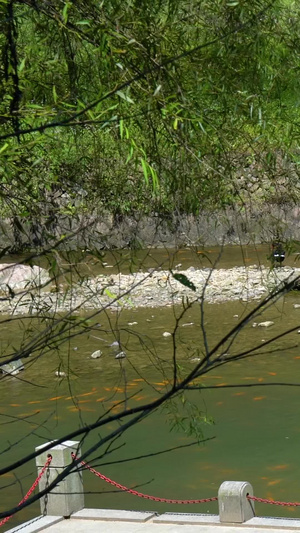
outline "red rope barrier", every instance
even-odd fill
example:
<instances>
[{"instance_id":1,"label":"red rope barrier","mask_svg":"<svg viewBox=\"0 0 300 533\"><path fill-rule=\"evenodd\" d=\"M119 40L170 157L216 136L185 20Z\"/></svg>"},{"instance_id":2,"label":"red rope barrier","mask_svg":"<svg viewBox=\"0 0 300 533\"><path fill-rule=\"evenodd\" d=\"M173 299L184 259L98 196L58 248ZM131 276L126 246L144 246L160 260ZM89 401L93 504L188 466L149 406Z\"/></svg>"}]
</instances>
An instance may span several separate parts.
<instances>
[{"instance_id":1,"label":"red rope barrier","mask_svg":"<svg viewBox=\"0 0 300 533\"><path fill-rule=\"evenodd\" d=\"M295 507L300 506L300 503L296 502L287 502L272 500L260 498L253 496L247 495L247 499L249 500L256 501L260 503L275 505L280 506Z\"/></svg>"},{"instance_id":2,"label":"red rope barrier","mask_svg":"<svg viewBox=\"0 0 300 533\"><path fill-rule=\"evenodd\" d=\"M45 464L40 473L26 494L23 498L18 504L18 506L19 506L26 501L33 492L38 484L40 480L49 466L52 460L52 456L50 455L49 455ZM0 523L0 527L6 523L13 515L4 518Z\"/></svg>"},{"instance_id":3,"label":"red rope barrier","mask_svg":"<svg viewBox=\"0 0 300 533\"><path fill-rule=\"evenodd\" d=\"M112 480L94 469L84 461L80 461L82 465L94 474L106 482L120 489L121 490L142 498L158 502L173 504L197 504L210 502L219 500L215 497L197 500L180 500L161 498L144 494L124 486ZM73 460L77 457L72 453Z\"/></svg>"}]
</instances>

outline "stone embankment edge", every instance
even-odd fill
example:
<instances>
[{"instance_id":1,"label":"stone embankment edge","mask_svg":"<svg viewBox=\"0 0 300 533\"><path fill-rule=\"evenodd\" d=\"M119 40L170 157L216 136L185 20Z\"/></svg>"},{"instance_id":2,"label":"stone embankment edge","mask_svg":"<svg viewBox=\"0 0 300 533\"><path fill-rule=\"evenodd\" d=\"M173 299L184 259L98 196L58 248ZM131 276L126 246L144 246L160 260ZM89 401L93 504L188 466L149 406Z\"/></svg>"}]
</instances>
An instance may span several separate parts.
<instances>
[{"instance_id":1,"label":"stone embankment edge","mask_svg":"<svg viewBox=\"0 0 300 533\"><path fill-rule=\"evenodd\" d=\"M216 531L223 533L241 532L248 533L255 531L262 533L267 532L281 533L289 531L300 531L300 519L255 517L242 524L221 524L218 515L174 513L167 513L160 515L156 513L103 509L84 509L72 515L69 520L59 517L50 516L37 518L22 525L21 533L36 533L44 531L48 533L76 533L78 525L78 532L87 531L91 533L101 532L112 533L159 533L163 530L169 533L178 533L186 531L196 533L212 533ZM17 526L6 533L17 533L21 528Z\"/></svg>"}]
</instances>

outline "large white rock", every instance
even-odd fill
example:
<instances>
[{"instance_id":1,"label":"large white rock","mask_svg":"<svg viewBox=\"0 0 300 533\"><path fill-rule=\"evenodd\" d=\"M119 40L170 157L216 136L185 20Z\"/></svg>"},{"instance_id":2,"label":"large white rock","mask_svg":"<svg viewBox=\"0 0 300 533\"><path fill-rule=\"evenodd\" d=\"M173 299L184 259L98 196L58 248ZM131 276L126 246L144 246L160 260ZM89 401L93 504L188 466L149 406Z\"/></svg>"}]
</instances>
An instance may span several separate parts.
<instances>
[{"instance_id":1,"label":"large white rock","mask_svg":"<svg viewBox=\"0 0 300 533\"><path fill-rule=\"evenodd\" d=\"M0 367L0 371L4 374L16 375L17 374L21 371L24 370L24 366L21 360L22 359L18 359L9 363L1 365Z\"/></svg>"},{"instance_id":2,"label":"large white rock","mask_svg":"<svg viewBox=\"0 0 300 533\"><path fill-rule=\"evenodd\" d=\"M37 266L32 267L27 265L13 264L0 264L0 291L4 291L6 292L10 289L14 291L29 288L38 288L51 280L47 271L47 270Z\"/></svg>"},{"instance_id":3,"label":"large white rock","mask_svg":"<svg viewBox=\"0 0 300 533\"><path fill-rule=\"evenodd\" d=\"M267 321L263 322L256 324L260 327L269 327L273 325L275 323L272 321Z\"/></svg>"},{"instance_id":4,"label":"large white rock","mask_svg":"<svg viewBox=\"0 0 300 533\"><path fill-rule=\"evenodd\" d=\"M93 352L90 357L93 359L96 359L101 357L102 353L102 351L100 350L96 350L98 351Z\"/></svg>"}]
</instances>

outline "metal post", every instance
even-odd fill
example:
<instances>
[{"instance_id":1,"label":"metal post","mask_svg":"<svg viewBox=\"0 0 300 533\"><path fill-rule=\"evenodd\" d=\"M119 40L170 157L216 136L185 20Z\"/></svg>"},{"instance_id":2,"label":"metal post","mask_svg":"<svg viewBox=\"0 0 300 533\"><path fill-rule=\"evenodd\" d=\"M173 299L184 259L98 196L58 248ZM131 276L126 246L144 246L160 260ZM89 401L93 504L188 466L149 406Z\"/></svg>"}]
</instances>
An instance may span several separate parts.
<instances>
[{"instance_id":1,"label":"metal post","mask_svg":"<svg viewBox=\"0 0 300 533\"><path fill-rule=\"evenodd\" d=\"M219 511L220 523L243 523L255 516L254 509L254 502L247 499L247 495L253 496L253 488L248 482L226 481L222 483L219 489L218 495Z\"/></svg>"},{"instance_id":2,"label":"metal post","mask_svg":"<svg viewBox=\"0 0 300 533\"><path fill-rule=\"evenodd\" d=\"M84 508L84 495L83 490L82 473L77 469L66 476L64 480L60 481L52 491L40 499L41 513L45 515L60 516L68 517L73 513L78 511ZM72 461L71 453L73 452L77 457L81 455L78 441L66 441L61 444L55 445L55 441L53 441L53 448L44 452L42 451L48 443L42 445L37 447L35 451L41 451L40 455L36 457L36 463L39 473L45 464L50 453L52 460L49 467L49 474L46 473L41 479L39 483L39 491L44 490L46 486L53 482L56 478Z\"/></svg>"}]
</instances>

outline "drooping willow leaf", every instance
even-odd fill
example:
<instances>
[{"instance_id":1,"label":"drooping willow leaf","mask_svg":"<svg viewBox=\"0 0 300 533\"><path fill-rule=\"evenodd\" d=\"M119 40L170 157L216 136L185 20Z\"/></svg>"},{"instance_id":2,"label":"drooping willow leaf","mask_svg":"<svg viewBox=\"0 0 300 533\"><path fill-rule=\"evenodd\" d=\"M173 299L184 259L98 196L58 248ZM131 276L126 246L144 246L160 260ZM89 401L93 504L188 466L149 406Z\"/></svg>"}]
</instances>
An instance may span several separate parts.
<instances>
[{"instance_id":1,"label":"drooping willow leaf","mask_svg":"<svg viewBox=\"0 0 300 533\"><path fill-rule=\"evenodd\" d=\"M171 272L174 279L176 279L178 282L187 287L195 292L196 291L196 287L193 282L188 279L186 275L178 273L175 273Z\"/></svg>"}]
</instances>

